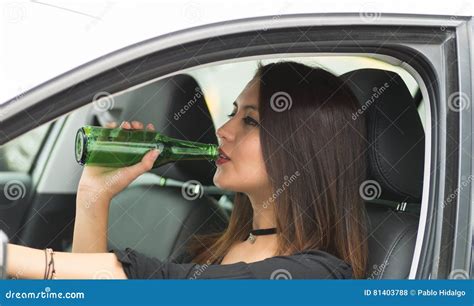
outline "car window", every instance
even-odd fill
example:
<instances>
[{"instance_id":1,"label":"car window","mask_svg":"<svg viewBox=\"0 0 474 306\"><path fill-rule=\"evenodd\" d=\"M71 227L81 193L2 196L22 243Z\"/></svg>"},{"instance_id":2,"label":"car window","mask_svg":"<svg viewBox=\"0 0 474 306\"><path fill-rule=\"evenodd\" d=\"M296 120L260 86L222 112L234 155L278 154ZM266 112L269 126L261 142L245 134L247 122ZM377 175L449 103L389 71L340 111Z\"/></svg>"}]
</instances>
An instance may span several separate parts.
<instances>
[{"instance_id":1,"label":"car window","mask_svg":"<svg viewBox=\"0 0 474 306\"><path fill-rule=\"evenodd\" d=\"M0 171L29 172L32 167L36 157L40 151L41 145L47 134L51 123L48 123L34 129L14 139L0 147Z\"/></svg>"},{"instance_id":2,"label":"car window","mask_svg":"<svg viewBox=\"0 0 474 306\"><path fill-rule=\"evenodd\" d=\"M258 66L258 63L266 64L283 60L290 60L302 63L311 66L320 67L337 75L341 75L347 72L364 68L368 68L381 69L396 72L402 78L413 97L419 88L418 84L411 74L403 68L399 67L369 56L363 56L356 55L352 56L314 56L310 57L272 58L270 59L243 61L236 63L222 64L193 69L187 73L195 78L198 82L204 94L215 125L217 128L227 121L227 115L232 111L232 103L254 74ZM419 112L424 126L424 109L419 107Z\"/></svg>"}]
</instances>

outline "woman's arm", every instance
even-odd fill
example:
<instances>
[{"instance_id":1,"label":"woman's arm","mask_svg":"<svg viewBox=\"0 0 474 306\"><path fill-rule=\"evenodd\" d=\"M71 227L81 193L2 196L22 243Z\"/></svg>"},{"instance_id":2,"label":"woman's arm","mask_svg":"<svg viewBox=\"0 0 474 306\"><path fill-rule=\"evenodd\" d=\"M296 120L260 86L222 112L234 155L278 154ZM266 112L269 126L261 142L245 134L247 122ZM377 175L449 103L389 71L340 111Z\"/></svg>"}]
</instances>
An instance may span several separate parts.
<instances>
[{"instance_id":1,"label":"woman's arm","mask_svg":"<svg viewBox=\"0 0 474 306\"><path fill-rule=\"evenodd\" d=\"M85 191L78 191L76 202L76 214L74 228L72 251L74 253L100 253L107 252L107 239L108 219L110 200L103 196L101 196L99 192Z\"/></svg>"},{"instance_id":2,"label":"woman's arm","mask_svg":"<svg viewBox=\"0 0 474 306\"><path fill-rule=\"evenodd\" d=\"M61 252L55 252L54 257L55 275L56 279L97 279L101 278L120 279L128 279L121 264L114 253L88 253L80 254ZM6 269L7 275L14 278L31 279L43 279L45 271L46 260L44 250L37 249L11 244L7 244L7 260Z\"/></svg>"}]
</instances>

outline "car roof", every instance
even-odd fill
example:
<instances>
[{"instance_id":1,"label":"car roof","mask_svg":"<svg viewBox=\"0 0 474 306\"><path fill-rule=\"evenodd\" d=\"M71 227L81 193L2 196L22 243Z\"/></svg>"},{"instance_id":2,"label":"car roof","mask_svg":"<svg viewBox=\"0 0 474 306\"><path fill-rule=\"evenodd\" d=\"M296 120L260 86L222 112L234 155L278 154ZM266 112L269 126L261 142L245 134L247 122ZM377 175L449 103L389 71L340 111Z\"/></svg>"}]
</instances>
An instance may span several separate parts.
<instances>
[{"instance_id":1,"label":"car roof","mask_svg":"<svg viewBox=\"0 0 474 306\"><path fill-rule=\"evenodd\" d=\"M356 13L370 22L376 22L379 17L385 14L422 14L451 16L472 15L472 3L459 0L440 2L428 2L398 1L396 5L386 1L302 1L273 0L269 1L244 1L204 1L199 3L190 1L169 1L159 6L147 1L122 2L118 1L86 2L85 6L78 3L55 6L33 1L25 3L1 3L5 17L0 22L1 36L0 51L0 83L0 104L17 95L45 81L106 54L141 41L173 32L202 25L239 19L268 16L276 22L284 15L317 13L321 15L339 13Z\"/></svg>"}]
</instances>

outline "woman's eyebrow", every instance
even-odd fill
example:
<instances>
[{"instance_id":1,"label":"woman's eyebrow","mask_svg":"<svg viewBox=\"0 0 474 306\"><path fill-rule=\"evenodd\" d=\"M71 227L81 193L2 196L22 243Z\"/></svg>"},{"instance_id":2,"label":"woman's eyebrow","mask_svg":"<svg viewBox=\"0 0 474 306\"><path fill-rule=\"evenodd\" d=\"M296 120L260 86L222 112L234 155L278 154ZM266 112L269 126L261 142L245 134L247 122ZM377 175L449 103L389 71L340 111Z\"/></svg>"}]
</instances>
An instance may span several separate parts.
<instances>
[{"instance_id":1,"label":"woman's eyebrow","mask_svg":"<svg viewBox=\"0 0 474 306\"><path fill-rule=\"evenodd\" d=\"M246 109L254 109L252 110L258 111L257 107L253 105L244 105L243 108ZM233 105L238 108L236 101L235 102L234 100Z\"/></svg>"}]
</instances>

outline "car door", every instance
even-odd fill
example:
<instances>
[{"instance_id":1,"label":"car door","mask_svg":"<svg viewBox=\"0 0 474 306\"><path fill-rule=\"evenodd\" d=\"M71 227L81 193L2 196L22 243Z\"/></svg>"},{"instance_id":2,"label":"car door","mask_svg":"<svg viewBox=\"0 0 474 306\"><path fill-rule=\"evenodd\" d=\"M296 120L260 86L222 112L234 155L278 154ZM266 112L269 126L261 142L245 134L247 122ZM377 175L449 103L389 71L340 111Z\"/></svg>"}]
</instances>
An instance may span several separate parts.
<instances>
[{"instance_id":1,"label":"car door","mask_svg":"<svg viewBox=\"0 0 474 306\"><path fill-rule=\"evenodd\" d=\"M0 195L0 229L15 241L25 221L24 219L35 196L34 188L35 182L33 177L35 172L40 167L37 167L41 153L45 151L45 145L50 134L54 124L50 123L46 123L10 141L0 147L0 190L2 191Z\"/></svg>"},{"instance_id":2,"label":"car door","mask_svg":"<svg viewBox=\"0 0 474 306\"><path fill-rule=\"evenodd\" d=\"M472 107L468 107L472 98L472 50L471 41L472 21L470 17L455 17L383 14L374 19L355 14L307 14L246 19L208 25L175 33L140 43L90 63L32 90L28 94L8 102L3 106L4 120L1 125L0 144L30 130L39 124L45 123L91 102L98 92L116 93L151 80L182 71L199 65L272 54L317 54L334 53L369 54L403 66L417 79L430 116L427 126L424 192L418 235L410 278L444 278L453 277L453 272L470 270L472 239L472 188L462 187L472 176ZM28 116L39 119L36 123L29 121Z\"/></svg>"}]
</instances>

